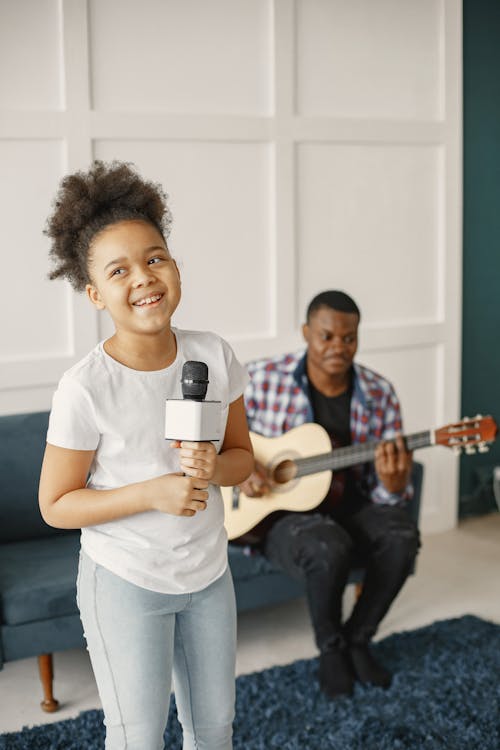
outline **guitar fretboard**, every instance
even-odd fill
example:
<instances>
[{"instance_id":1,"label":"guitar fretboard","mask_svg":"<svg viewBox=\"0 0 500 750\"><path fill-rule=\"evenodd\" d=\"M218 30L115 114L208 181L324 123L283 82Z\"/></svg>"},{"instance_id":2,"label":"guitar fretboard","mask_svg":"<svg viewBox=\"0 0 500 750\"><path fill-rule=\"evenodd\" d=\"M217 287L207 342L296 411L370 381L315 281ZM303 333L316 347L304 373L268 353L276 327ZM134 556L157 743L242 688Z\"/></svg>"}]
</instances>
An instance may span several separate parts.
<instances>
[{"instance_id":1,"label":"guitar fretboard","mask_svg":"<svg viewBox=\"0 0 500 750\"><path fill-rule=\"evenodd\" d=\"M328 453L293 460L297 470L295 477L299 477L327 470L340 470L352 466L365 463L374 460L376 447L381 441L374 441L367 443L359 444L338 448ZM432 432L428 430L403 437L408 450L412 451L433 445Z\"/></svg>"}]
</instances>

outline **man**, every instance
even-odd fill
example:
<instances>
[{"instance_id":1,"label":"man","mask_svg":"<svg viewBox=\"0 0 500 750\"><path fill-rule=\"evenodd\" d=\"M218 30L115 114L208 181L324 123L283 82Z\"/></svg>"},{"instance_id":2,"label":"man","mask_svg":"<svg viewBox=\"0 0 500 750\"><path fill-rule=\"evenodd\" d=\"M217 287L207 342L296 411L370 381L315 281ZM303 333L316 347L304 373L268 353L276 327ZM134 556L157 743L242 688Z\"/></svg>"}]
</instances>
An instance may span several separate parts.
<instances>
[{"instance_id":1,"label":"man","mask_svg":"<svg viewBox=\"0 0 500 750\"><path fill-rule=\"evenodd\" d=\"M248 367L251 380L244 395L250 430L272 438L306 422L316 422L326 429L334 447L373 440L380 441L373 463L355 467L333 482L327 496L315 510L306 513L286 512L271 515L258 527L264 531L262 551L276 567L305 582L310 614L320 655L320 688L330 697L352 693L355 680L387 688L391 681L391 673L375 660L369 646L378 626L410 573L419 547L419 532L404 507L412 492L410 477L412 458L399 434L402 428L399 403L391 384L375 372L354 362L357 349L360 312L355 302L342 291L326 291L316 296L309 305L303 335L307 345L306 351L251 363ZM342 597L355 553L368 567L361 595L347 621L342 623ZM264 467L257 464L253 473L240 487L247 496L264 498L270 486Z\"/></svg>"}]
</instances>

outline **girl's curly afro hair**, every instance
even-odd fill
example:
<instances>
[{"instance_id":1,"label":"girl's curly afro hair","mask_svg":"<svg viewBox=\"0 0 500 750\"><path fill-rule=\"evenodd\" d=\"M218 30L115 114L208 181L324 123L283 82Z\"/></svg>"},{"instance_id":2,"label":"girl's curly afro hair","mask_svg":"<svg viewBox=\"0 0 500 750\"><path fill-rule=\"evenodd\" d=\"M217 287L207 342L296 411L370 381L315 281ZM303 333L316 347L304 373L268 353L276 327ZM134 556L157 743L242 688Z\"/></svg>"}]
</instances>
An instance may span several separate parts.
<instances>
[{"instance_id":1,"label":"girl's curly afro hair","mask_svg":"<svg viewBox=\"0 0 500 750\"><path fill-rule=\"evenodd\" d=\"M166 239L169 234L172 219L167 203L167 196L160 185L142 179L131 164L115 161L108 164L96 160L87 172L80 171L63 178L55 200L54 211L48 219L45 233L51 240L50 256L56 265L49 275L49 279L66 278L76 291L84 291L86 284L91 283L88 269L91 244L96 235L110 225L120 221L138 219L151 223Z\"/></svg>"}]
</instances>

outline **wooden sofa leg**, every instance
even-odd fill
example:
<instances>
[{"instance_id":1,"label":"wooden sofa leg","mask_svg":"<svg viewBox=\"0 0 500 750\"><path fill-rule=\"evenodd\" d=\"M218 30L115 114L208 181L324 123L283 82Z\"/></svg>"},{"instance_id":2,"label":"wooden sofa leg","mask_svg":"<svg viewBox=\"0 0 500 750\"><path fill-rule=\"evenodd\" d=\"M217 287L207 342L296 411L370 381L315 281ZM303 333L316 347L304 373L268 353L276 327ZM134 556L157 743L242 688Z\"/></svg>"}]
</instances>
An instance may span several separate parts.
<instances>
[{"instance_id":1,"label":"wooden sofa leg","mask_svg":"<svg viewBox=\"0 0 500 750\"><path fill-rule=\"evenodd\" d=\"M355 586L355 597L356 601L360 598L363 588L363 583L356 583Z\"/></svg>"},{"instance_id":2,"label":"wooden sofa leg","mask_svg":"<svg viewBox=\"0 0 500 750\"><path fill-rule=\"evenodd\" d=\"M41 708L46 712L53 712L59 709L59 702L53 697L53 658L52 654L43 654L38 656L38 662L40 678L42 683L44 699L41 703Z\"/></svg>"}]
</instances>

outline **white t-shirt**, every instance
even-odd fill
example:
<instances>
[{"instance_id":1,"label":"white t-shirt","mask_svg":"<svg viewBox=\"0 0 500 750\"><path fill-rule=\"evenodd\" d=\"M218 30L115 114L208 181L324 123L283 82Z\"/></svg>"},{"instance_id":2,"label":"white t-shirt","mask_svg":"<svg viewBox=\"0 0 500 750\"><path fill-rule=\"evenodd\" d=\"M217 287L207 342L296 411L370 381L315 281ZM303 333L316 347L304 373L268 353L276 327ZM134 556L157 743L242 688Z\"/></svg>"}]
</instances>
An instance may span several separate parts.
<instances>
[{"instance_id":1,"label":"white t-shirt","mask_svg":"<svg viewBox=\"0 0 500 750\"><path fill-rule=\"evenodd\" d=\"M220 435L224 436L229 405L243 393L248 377L227 342L212 333L173 329L177 343L177 357L169 367L158 371L138 371L128 368L105 353L102 341L83 359L64 374L54 395L47 437L47 443L70 449L96 451L87 486L94 489L112 489L180 470L177 452L165 438L165 399L182 398L181 381L182 366L186 360L204 361L208 364L209 381L206 399L222 401ZM97 563L134 584L163 593L183 593L200 591L222 575L227 565L227 537L224 526L224 511L220 488L210 483L207 509L189 518L154 511L146 512L82 529L81 547Z\"/></svg>"}]
</instances>

